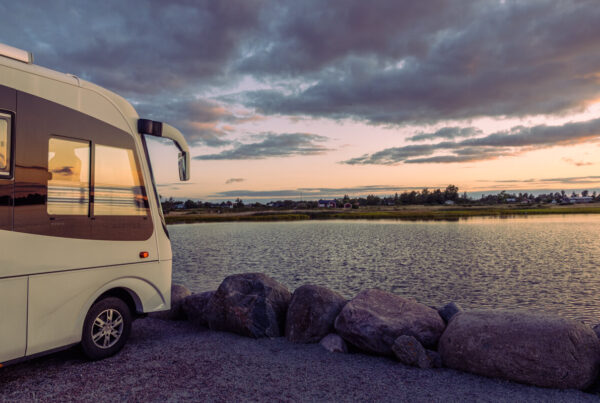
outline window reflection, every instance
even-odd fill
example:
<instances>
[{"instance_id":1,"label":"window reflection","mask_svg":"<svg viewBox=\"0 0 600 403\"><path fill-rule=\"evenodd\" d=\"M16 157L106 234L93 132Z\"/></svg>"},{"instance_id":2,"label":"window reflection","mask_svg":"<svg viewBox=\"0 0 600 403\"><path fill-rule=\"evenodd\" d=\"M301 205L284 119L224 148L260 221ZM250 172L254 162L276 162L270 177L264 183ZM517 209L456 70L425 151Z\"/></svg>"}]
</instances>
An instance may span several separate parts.
<instances>
[{"instance_id":1,"label":"window reflection","mask_svg":"<svg viewBox=\"0 0 600 403\"><path fill-rule=\"evenodd\" d=\"M8 121L4 119L0 118L0 172L9 172L9 162L8 158L9 154L9 130Z\"/></svg>"},{"instance_id":2,"label":"window reflection","mask_svg":"<svg viewBox=\"0 0 600 403\"><path fill-rule=\"evenodd\" d=\"M48 168L49 174L47 212L52 215L88 215L89 209L89 180L90 158L90 147L89 142L53 138L49 139L49 153Z\"/></svg>"},{"instance_id":3,"label":"window reflection","mask_svg":"<svg viewBox=\"0 0 600 403\"><path fill-rule=\"evenodd\" d=\"M100 145L95 145L95 160L94 209L94 215L138 216L147 214L148 203L144 189L141 183L140 174L134 157L133 150Z\"/></svg>"}]
</instances>

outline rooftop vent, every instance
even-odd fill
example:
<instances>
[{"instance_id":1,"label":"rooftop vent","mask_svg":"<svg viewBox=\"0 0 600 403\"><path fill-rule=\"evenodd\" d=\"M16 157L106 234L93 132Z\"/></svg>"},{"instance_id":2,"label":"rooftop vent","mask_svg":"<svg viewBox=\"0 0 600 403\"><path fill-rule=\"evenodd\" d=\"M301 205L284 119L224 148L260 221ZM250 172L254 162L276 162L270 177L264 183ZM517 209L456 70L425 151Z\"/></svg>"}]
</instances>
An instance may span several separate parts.
<instances>
[{"instance_id":1,"label":"rooftop vent","mask_svg":"<svg viewBox=\"0 0 600 403\"><path fill-rule=\"evenodd\" d=\"M0 43L0 56L6 57L26 63L31 64L33 63L33 53L23 50L7 45Z\"/></svg>"}]
</instances>

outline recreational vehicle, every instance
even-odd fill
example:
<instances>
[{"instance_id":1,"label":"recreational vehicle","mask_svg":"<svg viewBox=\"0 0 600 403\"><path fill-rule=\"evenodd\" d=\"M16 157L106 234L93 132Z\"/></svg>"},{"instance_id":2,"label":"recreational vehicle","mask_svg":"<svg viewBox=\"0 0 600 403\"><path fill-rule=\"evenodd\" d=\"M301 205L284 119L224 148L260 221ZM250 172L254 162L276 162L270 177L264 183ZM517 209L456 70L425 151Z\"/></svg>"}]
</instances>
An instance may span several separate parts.
<instances>
[{"instance_id":1,"label":"recreational vehicle","mask_svg":"<svg viewBox=\"0 0 600 403\"><path fill-rule=\"evenodd\" d=\"M147 312L164 310L170 308L171 268L171 247L151 169L145 136L159 136L173 140L179 149L179 172L181 180L189 180L189 149L181 133L167 124L139 118L134 108L123 98L107 90L72 75L64 74L34 65L30 52L0 44L0 366L81 343L83 352L92 359L104 358L119 351L129 336L132 319Z\"/></svg>"}]
</instances>

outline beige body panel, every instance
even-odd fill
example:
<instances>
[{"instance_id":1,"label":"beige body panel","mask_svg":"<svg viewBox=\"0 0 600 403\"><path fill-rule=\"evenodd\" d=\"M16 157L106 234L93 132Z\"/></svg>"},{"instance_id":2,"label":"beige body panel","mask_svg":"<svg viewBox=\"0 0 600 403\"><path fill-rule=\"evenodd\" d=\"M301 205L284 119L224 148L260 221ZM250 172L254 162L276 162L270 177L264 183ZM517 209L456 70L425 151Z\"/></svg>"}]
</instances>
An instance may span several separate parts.
<instances>
[{"instance_id":1,"label":"beige body panel","mask_svg":"<svg viewBox=\"0 0 600 403\"><path fill-rule=\"evenodd\" d=\"M162 261L117 266L52 273L30 276L29 281L29 309L27 347L26 356L63 346L79 342L85 317L92 304L102 293L115 288L124 288L136 297L136 305L140 304L139 310L145 312L164 310L170 306L170 292L163 292L170 289L171 277L171 261Z\"/></svg>"},{"instance_id":2,"label":"beige body panel","mask_svg":"<svg viewBox=\"0 0 600 403\"><path fill-rule=\"evenodd\" d=\"M27 311L27 276L18 278L0 279L0 318L1 322L0 331L0 362L11 360L25 355L26 341Z\"/></svg>"},{"instance_id":3,"label":"beige body panel","mask_svg":"<svg viewBox=\"0 0 600 403\"><path fill-rule=\"evenodd\" d=\"M10 277L76 269L100 267L154 260L158 260L158 255L156 242L153 235L148 241L103 241L54 237L6 231L0 231L0 245L10 253L0 253L0 277ZM149 258L141 259L138 254L143 251L149 252Z\"/></svg>"}]
</instances>

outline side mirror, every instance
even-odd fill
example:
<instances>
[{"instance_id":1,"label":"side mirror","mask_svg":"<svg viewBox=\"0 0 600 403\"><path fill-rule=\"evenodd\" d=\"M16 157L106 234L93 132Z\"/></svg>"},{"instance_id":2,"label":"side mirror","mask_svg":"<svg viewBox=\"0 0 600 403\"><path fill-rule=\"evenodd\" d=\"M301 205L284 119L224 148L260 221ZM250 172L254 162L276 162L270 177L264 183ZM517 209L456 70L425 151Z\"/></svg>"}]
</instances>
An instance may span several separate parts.
<instances>
[{"instance_id":1,"label":"side mirror","mask_svg":"<svg viewBox=\"0 0 600 403\"><path fill-rule=\"evenodd\" d=\"M190 178L190 166L189 153L183 151L179 153L178 162L179 173L179 177L181 181L188 181Z\"/></svg>"}]
</instances>

